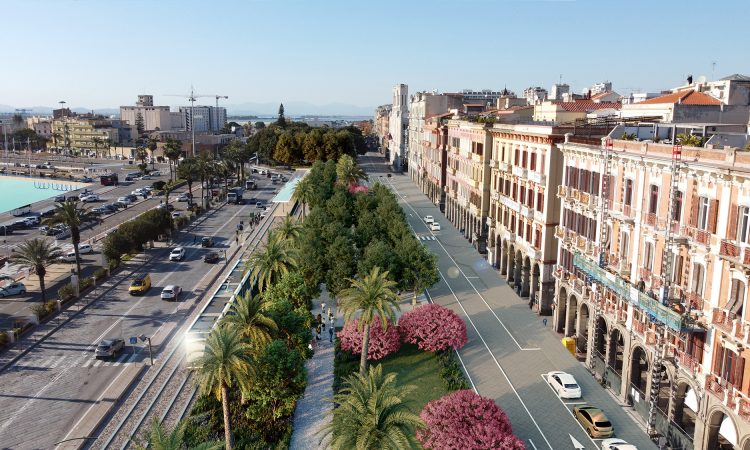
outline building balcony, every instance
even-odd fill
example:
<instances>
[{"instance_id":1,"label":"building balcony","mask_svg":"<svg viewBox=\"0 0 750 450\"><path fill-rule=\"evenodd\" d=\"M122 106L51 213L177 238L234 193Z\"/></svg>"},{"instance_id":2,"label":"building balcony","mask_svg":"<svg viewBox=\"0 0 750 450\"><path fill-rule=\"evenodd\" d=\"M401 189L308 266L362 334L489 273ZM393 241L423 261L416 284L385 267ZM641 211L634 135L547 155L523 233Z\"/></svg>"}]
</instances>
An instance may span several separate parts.
<instances>
[{"instance_id":1,"label":"building balcony","mask_svg":"<svg viewBox=\"0 0 750 450\"><path fill-rule=\"evenodd\" d=\"M578 196L579 203L584 207L590 210L595 210L597 206L597 201L598 197L592 194L581 191L579 191Z\"/></svg>"},{"instance_id":2,"label":"building balcony","mask_svg":"<svg viewBox=\"0 0 750 450\"><path fill-rule=\"evenodd\" d=\"M711 323L728 334L731 334L734 329L736 316L735 314L720 308L714 308L712 314L712 318Z\"/></svg>"},{"instance_id":3,"label":"building balcony","mask_svg":"<svg viewBox=\"0 0 750 450\"><path fill-rule=\"evenodd\" d=\"M647 328L646 324L640 321L633 321L632 324L632 328L634 332L641 336L644 336Z\"/></svg>"},{"instance_id":4,"label":"building balcony","mask_svg":"<svg viewBox=\"0 0 750 450\"><path fill-rule=\"evenodd\" d=\"M577 202L580 201L580 192L577 188L568 187L567 190L567 199L572 200Z\"/></svg>"},{"instance_id":5,"label":"building balcony","mask_svg":"<svg viewBox=\"0 0 750 450\"><path fill-rule=\"evenodd\" d=\"M640 268L639 269L639 276L645 283L649 283L651 281L652 277L652 271L649 269L642 267Z\"/></svg>"},{"instance_id":6,"label":"building balcony","mask_svg":"<svg viewBox=\"0 0 750 450\"><path fill-rule=\"evenodd\" d=\"M743 265L750 266L750 247L742 245L739 242L730 240L722 239L720 243L719 256L732 261Z\"/></svg>"},{"instance_id":7,"label":"building balcony","mask_svg":"<svg viewBox=\"0 0 750 450\"><path fill-rule=\"evenodd\" d=\"M471 153L471 160L475 162L483 162L484 158L483 155L480 155L475 153Z\"/></svg>"},{"instance_id":8,"label":"building balcony","mask_svg":"<svg viewBox=\"0 0 750 450\"><path fill-rule=\"evenodd\" d=\"M567 282L570 278L571 275L569 271L568 271L562 266L558 264L559 265L556 265L552 275L557 280L561 282Z\"/></svg>"},{"instance_id":9,"label":"building balcony","mask_svg":"<svg viewBox=\"0 0 750 450\"><path fill-rule=\"evenodd\" d=\"M643 216L643 224L649 226L653 228L657 227L658 220L658 216L654 213L645 213Z\"/></svg>"},{"instance_id":10,"label":"building balcony","mask_svg":"<svg viewBox=\"0 0 750 450\"><path fill-rule=\"evenodd\" d=\"M501 171L508 172L509 170L509 163L501 161L498 162L498 167Z\"/></svg>"},{"instance_id":11,"label":"building balcony","mask_svg":"<svg viewBox=\"0 0 750 450\"><path fill-rule=\"evenodd\" d=\"M512 169L512 174L515 176L526 179L527 177L528 171L526 168L518 166L513 166Z\"/></svg>"},{"instance_id":12,"label":"building balcony","mask_svg":"<svg viewBox=\"0 0 750 450\"><path fill-rule=\"evenodd\" d=\"M519 208L519 203L507 196L500 196L499 200L501 204L512 210L517 211Z\"/></svg>"},{"instance_id":13,"label":"building balcony","mask_svg":"<svg viewBox=\"0 0 750 450\"><path fill-rule=\"evenodd\" d=\"M542 184L542 185L546 184L546 174L536 171L529 171L528 174L528 179L538 184Z\"/></svg>"},{"instance_id":14,"label":"building balcony","mask_svg":"<svg viewBox=\"0 0 750 450\"><path fill-rule=\"evenodd\" d=\"M454 176L456 175L456 169L451 167L447 167L447 173Z\"/></svg>"},{"instance_id":15,"label":"building balcony","mask_svg":"<svg viewBox=\"0 0 750 450\"><path fill-rule=\"evenodd\" d=\"M698 294L694 292L690 291L684 291L686 305L688 310L696 309L698 310L702 310L705 302L703 298Z\"/></svg>"},{"instance_id":16,"label":"building balcony","mask_svg":"<svg viewBox=\"0 0 750 450\"><path fill-rule=\"evenodd\" d=\"M711 239L711 233L706 230L703 230L696 227L690 226L681 226L681 234L686 235L690 239L700 244L706 245L706 246L710 245Z\"/></svg>"},{"instance_id":17,"label":"building balcony","mask_svg":"<svg viewBox=\"0 0 750 450\"><path fill-rule=\"evenodd\" d=\"M725 380L715 374L711 373L706 378L705 387L706 391L710 393L720 400L721 402L726 404L727 395L727 391L731 389L731 385Z\"/></svg>"},{"instance_id":18,"label":"building balcony","mask_svg":"<svg viewBox=\"0 0 750 450\"><path fill-rule=\"evenodd\" d=\"M696 358L689 354L682 352L677 351L676 354L676 360L679 366L689 374L695 376L702 372L702 365Z\"/></svg>"},{"instance_id":19,"label":"building balcony","mask_svg":"<svg viewBox=\"0 0 750 450\"><path fill-rule=\"evenodd\" d=\"M567 199L567 192L568 188L566 186L562 185L558 185L557 190L557 197L563 200Z\"/></svg>"},{"instance_id":20,"label":"building balcony","mask_svg":"<svg viewBox=\"0 0 750 450\"><path fill-rule=\"evenodd\" d=\"M495 201L499 201L500 199L500 193L496 191L492 191L494 192L491 192L491 199Z\"/></svg>"},{"instance_id":21,"label":"building balcony","mask_svg":"<svg viewBox=\"0 0 750 450\"><path fill-rule=\"evenodd\" d=\"M573 291L580 295L582 299L588 299L589 297L590 291L588 287L582 279L578 278L573 280L572 285Z\"/></svg>"}]
</instances>

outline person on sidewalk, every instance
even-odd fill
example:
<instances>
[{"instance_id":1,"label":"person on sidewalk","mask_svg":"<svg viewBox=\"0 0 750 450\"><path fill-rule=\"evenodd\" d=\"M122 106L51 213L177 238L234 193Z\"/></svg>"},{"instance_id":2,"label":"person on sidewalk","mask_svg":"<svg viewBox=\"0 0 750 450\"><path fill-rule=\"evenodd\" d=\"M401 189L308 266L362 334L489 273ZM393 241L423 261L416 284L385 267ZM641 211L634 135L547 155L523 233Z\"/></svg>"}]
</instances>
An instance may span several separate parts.
<instances>
[{"instance_id":1,"label":"person on sidewalk","mask_svg":"<svg viewBox=\"0 0 750 450\"><path fill-rule=\"evenodd\" d=\"M325 313L326 304L327 303L323 302L321 304L321 313Z\"/></svg>"},{"instance_id":2,"label":"person on sidewalk","mask_svg":"<svg viewBox=\"0 0 750 450\"><path fill-rule=\"evenodd\" d=\"M317 326L322 327L324 330L324 324L322 318L322 316L319 312L316 317L316 320Z\"/></svg>"},{"instance_id":3,"label":"person on sidewalk","mask_svg":"<svg viewBox=\"0 0 750 450\"><path fill-rule=\"evenodd\" d=\"M333 327L329 327L329 342L333 343L333 336L334 334Z\"/></svg>"},{"instance_id":4,"label":"person on sidewalk","mask_svg":"<svg viewBox=\"0 0 750 450\"><path fill-rule=\"evenodd\" d=\"M316 327L316 340L319 341L321 340L321 326L319 323Z\"/></svg>"}]
</instances>

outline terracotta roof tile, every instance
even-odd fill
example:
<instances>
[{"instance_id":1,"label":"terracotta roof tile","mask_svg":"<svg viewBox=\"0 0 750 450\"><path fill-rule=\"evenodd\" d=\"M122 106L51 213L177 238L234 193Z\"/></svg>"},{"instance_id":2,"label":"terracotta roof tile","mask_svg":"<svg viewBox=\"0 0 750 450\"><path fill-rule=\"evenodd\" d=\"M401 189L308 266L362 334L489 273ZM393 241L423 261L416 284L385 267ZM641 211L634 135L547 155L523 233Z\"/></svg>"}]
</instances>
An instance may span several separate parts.
<instances>
[{"instance_id":1,"label":"terracotta roof tile","mask_svg":"<svg viewBox=\"0 0 750 450\"><path fill-rule=\"evenodd\" d=\"M591 110L608 109L621 109L621 103L611 102L602 102L596 103L589 99L585 100L579 100L572 102L566 102L558 101L552 102L567 112L586 112Z\"/></svg>"},{"instance_id":2,"label":"terracotta roof tile","mask_svg":"<svg viewBox=\"0 0 750 450\"><path fill-rule=\"evenodd\" d=\"M638 104L674 104L679 103L689 105L719 105L722 103L713 97L704 93L691 90L684 90L653 98L637 103Z\"/></svg>"}]
</instances>

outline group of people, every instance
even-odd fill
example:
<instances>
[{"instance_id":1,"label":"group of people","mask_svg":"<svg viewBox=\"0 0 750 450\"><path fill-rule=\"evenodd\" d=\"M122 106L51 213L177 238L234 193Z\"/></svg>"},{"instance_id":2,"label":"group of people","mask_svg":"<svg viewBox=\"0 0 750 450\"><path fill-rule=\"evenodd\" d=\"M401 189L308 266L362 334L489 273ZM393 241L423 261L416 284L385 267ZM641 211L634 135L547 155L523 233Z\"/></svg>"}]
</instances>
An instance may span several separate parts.
<instances>
[{"instance_id":1,"label":"group of people","mask_svg":"<svg viewBox=\"0 0 750 450\"><path fill-rule=\"evenodd\" d=\"M321 306L321 313L318 313L315 319L315 340L320 342L321 338L321 332L326 330L326 317L323 315L326 314L326 303L322 301ZM335 330L335 320L334 315L330 306L329 306L327 310L327 320L329 325L328 330L329 338L329 342L333 343L333 338Z\"/></svg>"}]
</instances>

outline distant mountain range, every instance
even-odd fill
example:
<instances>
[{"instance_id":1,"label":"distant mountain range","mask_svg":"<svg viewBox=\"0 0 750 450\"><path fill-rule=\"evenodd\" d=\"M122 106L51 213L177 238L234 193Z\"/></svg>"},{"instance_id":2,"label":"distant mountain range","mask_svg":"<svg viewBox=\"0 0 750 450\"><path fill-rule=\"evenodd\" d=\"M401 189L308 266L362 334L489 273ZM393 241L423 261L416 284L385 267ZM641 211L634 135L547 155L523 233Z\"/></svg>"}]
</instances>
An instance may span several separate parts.
<instances>
[{"instance_id":1,"label":"distant mountain range","mask_svg":"<svg viewBox=\"0 0 750 450\"><path fill-rule=\"evenodd\" d=\"M320 105L304 102L290 102L284 102L285 114L289 116L333 116L337 115L344 116L372 116L375 107L362 106L340 103L332 103ZM237 116L247 115L262 116L275 116L278 112L279 103L263 103L246 102L246 103L225 105L228 115ZM0 113L15 113L17 109L25 108L27 114L52 115L52 110L58 107L40 106L22 107L0 104ZM119 115L119 108L99 108L91 109L83 107L72 107L71 110L77 113L85 113L92 112L104 115ZM178 106L173 106L174 110Z\"/></svg>"}]
</instances>

